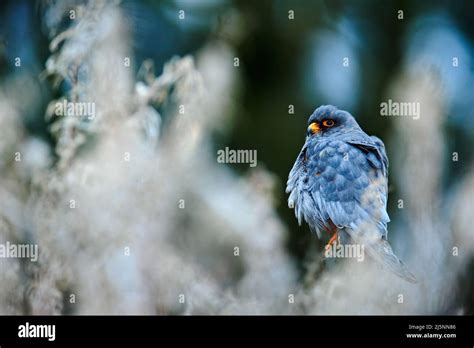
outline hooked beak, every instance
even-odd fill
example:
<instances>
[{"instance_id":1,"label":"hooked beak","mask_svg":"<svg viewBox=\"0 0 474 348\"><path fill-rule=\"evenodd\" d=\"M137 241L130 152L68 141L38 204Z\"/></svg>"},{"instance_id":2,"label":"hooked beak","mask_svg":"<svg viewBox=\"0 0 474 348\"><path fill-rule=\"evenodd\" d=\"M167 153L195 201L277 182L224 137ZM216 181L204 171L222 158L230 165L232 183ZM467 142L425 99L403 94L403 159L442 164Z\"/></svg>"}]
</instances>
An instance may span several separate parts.
<instances>
[{"instance_id":1,"label":"hooked beak","mask_svg":"<svg viewBox=\"0 0 474 348\"><path fill-rule=\"evenodd\" d=\"M310 124L307 129L307 136L309 137L315 134L320 132L321 130L321 129L318 123L314 122Z\"/></svg>"}]
</instances>

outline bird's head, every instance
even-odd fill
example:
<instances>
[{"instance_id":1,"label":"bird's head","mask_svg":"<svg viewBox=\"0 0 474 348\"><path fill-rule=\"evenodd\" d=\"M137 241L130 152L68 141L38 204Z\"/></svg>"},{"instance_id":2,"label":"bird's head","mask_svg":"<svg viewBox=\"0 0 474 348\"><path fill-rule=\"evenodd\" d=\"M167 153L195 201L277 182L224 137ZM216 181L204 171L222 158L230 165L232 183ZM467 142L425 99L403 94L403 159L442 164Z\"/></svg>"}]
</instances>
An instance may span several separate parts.
<instances>
[{"instance_id":1,"label":"bird's head","mask_svg":"<svg viewBox=\"0 0 474 348\"><path fill-rule=\"evenodd\" d=\"M340 110L336 107L331 105L324 105L317 108L309 118L308 122L307 135L308 138L315 136L326 136L351 130L356 129L360 129L360 127L352 115L346 111Z\"/></svg>"}]
</instances>

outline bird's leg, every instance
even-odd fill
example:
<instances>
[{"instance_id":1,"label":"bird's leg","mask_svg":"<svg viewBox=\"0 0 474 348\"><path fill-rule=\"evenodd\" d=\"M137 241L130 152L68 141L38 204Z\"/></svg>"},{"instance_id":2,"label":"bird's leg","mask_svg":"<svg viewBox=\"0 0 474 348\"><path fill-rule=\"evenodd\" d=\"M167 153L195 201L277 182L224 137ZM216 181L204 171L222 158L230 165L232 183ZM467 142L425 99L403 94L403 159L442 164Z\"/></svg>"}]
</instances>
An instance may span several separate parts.
<instances>
[{"instance_id":1,"label":"bird's leg","mask_svg":"<svg viewBox=\"0 0 474 348\"><path fill-rule=\"evenodd\" d=\"M330 239L328 243L330 245L331 245L336 242L337 242L338 237L337 230Z\"/></svg>"},{"instance_id":2,"label":"bird's leg","mask_svg":"<svg viewBox=\"0 0 474 348\"><path fill-rule=\"evenodd\" d=\"M333 244L338 242L338 230L336 226L332 226L332 230L333 234L328 243L326 244L325 249L329 249Z\"/></svg>"}]
</instances>

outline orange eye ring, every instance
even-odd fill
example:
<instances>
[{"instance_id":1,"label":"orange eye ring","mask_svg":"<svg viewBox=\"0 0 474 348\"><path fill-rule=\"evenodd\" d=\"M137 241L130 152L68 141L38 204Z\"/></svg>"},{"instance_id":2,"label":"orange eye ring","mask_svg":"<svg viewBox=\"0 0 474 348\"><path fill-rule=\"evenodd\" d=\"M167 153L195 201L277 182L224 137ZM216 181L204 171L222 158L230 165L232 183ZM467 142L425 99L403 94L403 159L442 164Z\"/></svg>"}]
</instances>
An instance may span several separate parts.
<instances>
[{"instance_id":1,"label":"orange eye ring","mask_svg":"<svg viewBox=\"0 0 474 348\"><path fill-rule=\"evenodd\" d=\"M334 126L335 123L334 120L330 119L326 119L328 120L325 120L322 122L323 126L327 127L331 127Z\"/></svg>"}]
</instances>

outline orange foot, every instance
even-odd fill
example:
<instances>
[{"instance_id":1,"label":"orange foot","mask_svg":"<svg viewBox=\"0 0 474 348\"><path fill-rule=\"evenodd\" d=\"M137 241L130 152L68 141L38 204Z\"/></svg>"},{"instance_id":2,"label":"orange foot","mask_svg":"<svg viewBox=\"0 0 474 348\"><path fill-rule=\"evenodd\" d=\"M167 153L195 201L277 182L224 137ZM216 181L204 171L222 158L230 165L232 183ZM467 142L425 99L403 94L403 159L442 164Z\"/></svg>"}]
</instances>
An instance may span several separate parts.
<instances>
[{"instance_id":1,"label":"orange foot","mask_svg":"<svg viewBox=\"0 0 474 348\"><path fill-rule=\"evenodd\" d=\"M337 230L330 239L328 243L326 244L325 249L329 249L334 243L337 243L338 239L338 235Z\"/></svg>"}]
</instances>

